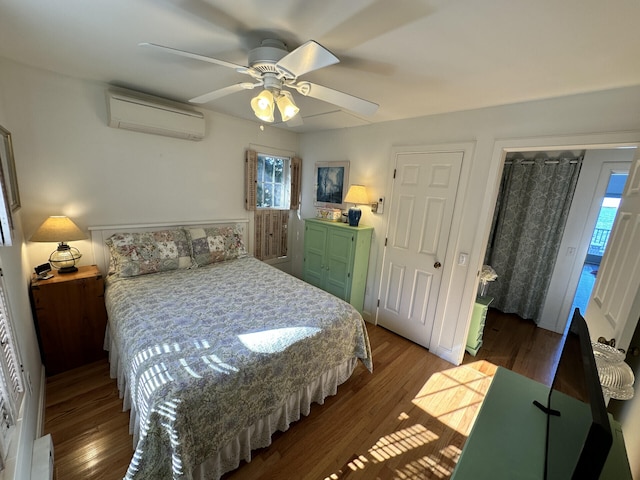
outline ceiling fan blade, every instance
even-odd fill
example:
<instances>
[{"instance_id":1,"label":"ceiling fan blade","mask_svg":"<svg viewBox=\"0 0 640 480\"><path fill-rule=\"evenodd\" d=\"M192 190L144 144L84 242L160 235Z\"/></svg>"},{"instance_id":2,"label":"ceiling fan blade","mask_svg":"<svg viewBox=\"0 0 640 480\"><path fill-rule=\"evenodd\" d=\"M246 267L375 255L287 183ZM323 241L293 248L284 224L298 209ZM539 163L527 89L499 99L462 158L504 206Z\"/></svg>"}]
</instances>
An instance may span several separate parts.
<instances>
[{"instance_id":1,"label":"ceiling fan blade","mask_svg":"<svg viewBox=\"0 0 640 480\"><path fill-rule=\"evenodd\" d=\"M234 93L241 91L245 89L252 89L263 84L262 82L254 83L243 82L219 89L199 96L191 99L188 101L191 103L203 104Z\"/></svg>"},{"instance_id":2,"label":"ceiling fan blade","mask_svg":"<svg viewBox=\"0 0 640 480\"><path fill-rule=\"evenodd\" d=\"M320 39L324 45L329 45L337 51L350 50L370 40L378 38L390 32L415 22L434 13L435 8L430 5L431 2L417 2L413 0L398 0L391 2L384 0L373 0L369 5L361 9L331 30L322 35ZM327 8L324 1L322 3L323 7ZM311 21L318 22L317 18Z\"/></svg>"},{"instance_id":3,"label":"ceiling fan blade","mask_svg":"<svg viewBox=\"0 0 640 480\"><path fill-rule=\"evenodd\" d=\"M328 50L313 40L310 40L305 43L286 55L276 63L276 69L290 78L296 78L304 74L339 62L339 59Z\"/></svg>"},{"instance_id":4,"label":"ceiling fan blade","mask_svg":"<svg viewBox=\"0 0 640 480\"><path fill-rule=\"evenodd\" d=\"M375 113L380 105L330 88L304 81L302 81L293 86L297 91L303 95L315 98L333 104L350 111L364 115L371 115Z\"/></svg>"},{"instance_id":5,"label":"ceiling fan blade","mask_svg":"<svg viewBox=\"0 0 640 480\"><path fill-rule=\"evenodd\" d=\"M242 73L246 73L247 67L222 60L189 52L173 48L152 43L140 43L139 46L177 55L189 58L207 62L231 68L238 70Z\"/></svg>"},{"instance_id":6,"label":"ceiling fan blade","mask_svg":"<svg viewBox=\"0 0 640 480\"><path fill-rule=\"evenodd\" d=\"M297 114L292 118L286 122L285 122L287 126L291 127L295 127L302 126L304 123L301 114Z\"/></svg>"}]
</instances>

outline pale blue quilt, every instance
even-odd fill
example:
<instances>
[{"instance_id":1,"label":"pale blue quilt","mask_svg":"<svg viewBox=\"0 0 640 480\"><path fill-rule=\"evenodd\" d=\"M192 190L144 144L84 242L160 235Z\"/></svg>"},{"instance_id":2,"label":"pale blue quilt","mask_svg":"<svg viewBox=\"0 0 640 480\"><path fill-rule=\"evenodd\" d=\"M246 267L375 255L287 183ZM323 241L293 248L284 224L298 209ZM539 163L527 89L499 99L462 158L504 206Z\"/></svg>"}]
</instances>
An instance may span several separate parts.
<instances>
[{"instance_id":1,"label":"pale blue quilt","mask_svg":"<svg viewBox=\"0 0 640 480\"><path fill-rule=\"evenodd\" d=\"M109 320L110 345L117 350L118 368L123 372L125 405L130 404L138 425L136 450L126 478L191 478L191 470L257 420L270 414L292 394L323 373L354 357L360 358L368 369L372 369L371 353L364 323L359 313L345 302L251 257L247 257L187 270L177 270L128 278L110 278L105 296Z\"/></svg>"}]
</instances>

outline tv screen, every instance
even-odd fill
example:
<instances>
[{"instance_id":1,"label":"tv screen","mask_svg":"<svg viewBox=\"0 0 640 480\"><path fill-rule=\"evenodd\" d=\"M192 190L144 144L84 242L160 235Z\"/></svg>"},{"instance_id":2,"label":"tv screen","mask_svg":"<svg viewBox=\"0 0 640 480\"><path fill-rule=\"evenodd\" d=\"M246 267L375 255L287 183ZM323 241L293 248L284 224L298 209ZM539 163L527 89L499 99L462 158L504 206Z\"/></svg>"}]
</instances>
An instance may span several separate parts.
<instances>
[{"instance_id":1,"label":"tv screen","mask_svg":"<svg viewBox=\"0 0 640 480\"><path fill-rule=\"evenodd\" d=\"M593 480L598 479L605 463L612 443L612 436L610 426L587 325L579 310L575 309L572 320L568 325L563 336L563 347L548 397L547 414L547 443L545 465L545 479L552 480L568 479Z\"/></svg>"}]
</instances>

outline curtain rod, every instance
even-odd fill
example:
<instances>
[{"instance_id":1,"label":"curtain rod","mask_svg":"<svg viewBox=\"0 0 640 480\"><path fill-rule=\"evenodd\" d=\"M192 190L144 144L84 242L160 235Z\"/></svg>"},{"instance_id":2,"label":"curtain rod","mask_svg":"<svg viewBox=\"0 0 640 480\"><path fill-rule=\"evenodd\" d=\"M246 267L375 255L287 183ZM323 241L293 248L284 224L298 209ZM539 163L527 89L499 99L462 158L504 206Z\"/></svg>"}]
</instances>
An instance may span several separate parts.
<instances>
[{"instance_id":1,"label":"curtain rod","mask_svg":"<svg viewBox=\"0 0 640 480\"><path fill-rule=\"evenodd\" d=\"M549 159L544 161L544 164L559 164L561 159ZM534 160L524 160L520 162L519 163L519 164L524 165L532 165L536 163L536 161ZM574 164L582 162L583 158L581 157L582 158L575 159L571 159L569 160L569 164ZM505 160L505 165L512 165L514 162L514 160Z\"/></svg>"}]
</instances>

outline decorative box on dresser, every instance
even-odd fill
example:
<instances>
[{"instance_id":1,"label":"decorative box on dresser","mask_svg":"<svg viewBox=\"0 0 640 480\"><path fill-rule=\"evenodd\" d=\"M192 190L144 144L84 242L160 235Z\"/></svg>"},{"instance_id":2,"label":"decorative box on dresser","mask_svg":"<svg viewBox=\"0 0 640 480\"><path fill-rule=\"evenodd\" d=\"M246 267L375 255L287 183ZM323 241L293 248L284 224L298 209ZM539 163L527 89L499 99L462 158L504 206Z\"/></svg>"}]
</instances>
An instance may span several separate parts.
<instances>
[{"instance_id":1,"label":"decorative box on dresser","mask_svg":"<svg viewBox=\"0 0 640 480\"><path fill-rule=\"evenodd\" d=\"M42 360L48 376L55 374L95 361L107 355L103 348L107 317L104 301L104 280L97 266L79 266L77 272L61 274L54 270L52 279L42 280L32 277L30 292L34 319Z\"/></svg>"},{"instance_id":2,"label":"decorative box on dresser","mask_svg":"<svg viewBox=\"0 0 640 480\"><path fill-rule=\"evenodd\" d=\"M370 249L373 227L360 225L355 227L342 223L316 219L306 219L305 223L303 279L308 282L348 302L362 313L364 301Z\"/></svg>"}]
</instances>

